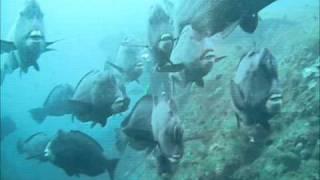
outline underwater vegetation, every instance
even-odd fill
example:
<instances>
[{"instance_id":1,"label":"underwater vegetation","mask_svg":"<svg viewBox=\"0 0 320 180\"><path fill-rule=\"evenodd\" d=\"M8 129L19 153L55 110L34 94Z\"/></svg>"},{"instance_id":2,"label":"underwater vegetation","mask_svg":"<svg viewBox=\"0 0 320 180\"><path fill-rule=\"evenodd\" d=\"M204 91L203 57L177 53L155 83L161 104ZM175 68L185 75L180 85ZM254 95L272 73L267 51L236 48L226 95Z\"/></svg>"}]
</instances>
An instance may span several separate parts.
<instances>
[{"instance_id":1,"label":"underwater vegetation","mask_svg":"<svg viewBox=\"0 0 320 180\"><path fill-rule=\"evenodd\" d=\"M320 37L319 1L296 2L281 0L259 0L253 1L241 0L160 0L148 1L152 7L143 17L144 26L135 27L133 22L124 33L117 29L109 29L118 37L109 37L96 43L101 49L91 52L85 48L91 43L70 43L67 38L60 41L47 41L42 18L47 13L40 8L44 1L29 0L18 19L13 39L7 39L1 35L1 91L1 136L1 180L36 179L97 179L134 180L320 180ZM56 57L69 58L73 50L72 46L83 46L82 51L76 52L78 60L84 54L89 61L63 61L58 69L46 65ZM68 51L58 48L66 42ZM30 83L20 86L13 86L23 81ZM12 87L24 87L24 89L8 89ZM35 73L41 74L43 78L37 78ZM55 31L51 26L46 32ZM127 33L138 29L139 33ZM13 79L20 74L23 78ZM52 73L49 77L44 73Z\"/></svg>"}]
</instances>

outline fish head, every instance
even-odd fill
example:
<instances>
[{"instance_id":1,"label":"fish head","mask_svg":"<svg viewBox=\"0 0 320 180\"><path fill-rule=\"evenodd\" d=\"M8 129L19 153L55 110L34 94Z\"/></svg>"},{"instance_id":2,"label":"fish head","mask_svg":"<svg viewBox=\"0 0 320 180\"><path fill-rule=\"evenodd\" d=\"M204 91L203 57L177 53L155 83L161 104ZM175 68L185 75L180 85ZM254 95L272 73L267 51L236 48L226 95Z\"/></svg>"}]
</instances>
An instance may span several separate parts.
<instances>
[{"instance_id":1,"label":"fish head","mask_svg":"<svg viewBox=\"0 0 320 180\"><path fill-rule=\"evenodd\" d=\"M213 46L212 42L210 38L205 37L196 31L188 24L182 31L178 41L172 52L171 58L170 58L173 63L182 63L192 71L199 71L203 74L206 75L212 68L216 58L213 54Z\"/></svg>"},{"instance_id":2,"label":"fish head","mask_svg":"<svg viewBox=\"0 0 320 180\"><path fill-rule=\"evenodd\" d=\"M130 98L127 95L125 86L119 82L118 81L115 87L115 98L113 102L112 101L111 109L113 114L115 114L123 112L127 110L129 106L130 102Z\"/></svg>"},{"instance_id":3,"label":"fish head","mask_svg":"<svg viewBox=\"0 0 320 180\"><path fill-rule=\"evenodd\" d=\"M45 155L45 150L47 145L50 141L50 136L49 138L46 134L41 133L37 134L28 138L27 140L23 141L19 140L17 144L17 146L18 152L26 154L27 157L38 156L34 158L36 158L43 159ZM43 154L43 157L37 155L40 155Z\"/></svg>"},{"instance_id":4,"label":"fish head","mask_svg":"<svg viewBox=\"0 0 320 180\"><path fill-rule=\"evenodd\" d=\"M162 52L166 54L170 54L172 50L174 42L174 40L171 34L167 33L163 33L165 34L162 34L160 38L158 43L158 47L157 48Z\"/></svg>"},{"instance_id":5,"label":"fish head","mask_svg":"<svg viewBox=\"0 0 320 180\"><path fill-rule=\"evenodd\" d=\"M268 97L265 103L265 107L268 113L271 114L276 114L280 112L281 108L283 102L282 101L283 96L282 95L282 89L278 76L278 71L275 57L274 57L268 49L264 48L261 53L261 56L260 56L262 60L261 64L261 68L265 70L270 82L271 82L270 85L268 93Z\"/></svg>"},{"instance_id":6,"label":"fish head","mask_svg":"<svg viewBox=\"0 0 320 180\"><path fill-rule=\"evenodd\" d=\"M180 160L183 156L184 151L183 136L183 129L179 121L175 120L171 120L166 126L165 129L160 136L159 142L161 151L170 162L175 163L180 161Z\"/></svg>"},{"instance_id":7,"label":"fish head","mask_svg":"<svg viewBox=\"0 0 320 180\"><path fill-rule=\"evenodd\" d=\"M183 137L183 128L179 117L177 111L176 105L173 100L169 98L170 99L165 99L158 102L158 105L154 107L154 111L152 114L152 125L154 135L157 142L158 142L161 153L171 162L178 162L182 158L184 150Z\"/></svg>"},{"instance_id":8,"label":"fish head","mask_svg":"<svg viewBox=\"0 0 320 180\"><path fill-rule=\"evenodd\" d=\"M242 87L244 93L246 97L248 97L247 101L253 105L262 105L265 110L270 114L275 114L279 112L281 108L282 102L282 90L278 76L277 62L275 58L268 49L264 48L265 49L255 50L248 53L242 59L238 67L238 76L234 79L239 82Z\"/></svg>"},{"instance_id":9,"label":"fish head","mask_svg":"<svg viewBox=\"0 0 320 180\"><path fill-rule=\"evenodd\" d=\"M39 48L45 44L45 34L44 30L43 13L40 8L39 4L34 0L27 0L24 7L20 12L15 29L14 36L14 40L17 46L21 48L35 49Z\"/></svg>"},{"instance_id":10,"label":"fish head","mask_svg":"<svg viewBox=\"0 0 320 180\"><path fill-rule=\"evenodd\" d=\"M141 77L140 76L143 72L144 68L144 64L143 61L138 60L134 65L133 70L133 75L134 73L137 77Z\"/></svg>"}]
</instances>

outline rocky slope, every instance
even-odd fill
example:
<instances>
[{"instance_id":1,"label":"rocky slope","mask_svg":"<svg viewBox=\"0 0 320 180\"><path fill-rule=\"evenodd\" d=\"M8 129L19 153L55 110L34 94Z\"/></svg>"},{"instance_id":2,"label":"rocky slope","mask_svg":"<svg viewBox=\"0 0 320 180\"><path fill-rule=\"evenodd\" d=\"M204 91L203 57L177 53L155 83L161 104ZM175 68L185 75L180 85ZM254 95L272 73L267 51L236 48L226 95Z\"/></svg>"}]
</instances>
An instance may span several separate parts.
<instances>
[{"instance_id":1,"label":"rocky slope","mask_svg":"<svg viewBox=\"0 0 320 180\"><path fill-rule=\"evenodd\" d=\"M213 72L207 77L204 89L193 87L190 93L182 95L178 98L181 118L185 124L185 136L206 135L199 140L188 141L185 146L185 154L179 168L172 179L183 180L266 180L274 179L285 180L319 180L319 170L320 166L319 153L320 140L319 131L320 116L319 95L319 71L320 67L319 44L319 16L310 14L303 17L303 22L298 19L290 20L286 18L265 19L261 22L257 31L253 36L247 35L237 30L229 37L216 44L216 52L227 55L227 59L220 63L215 65ZM231 97L229 91L229 83L241 54L254 46L258 48L267 46L278 60L280 77L283 87L284 101L282 112L270 121L272 133L262 133L261 138L253 144L248 141L245 128L238 129L231 104ZM151 167L148 172L143 174L141 179L158 179L155 169Z\"/></svg>"}]
</instances>

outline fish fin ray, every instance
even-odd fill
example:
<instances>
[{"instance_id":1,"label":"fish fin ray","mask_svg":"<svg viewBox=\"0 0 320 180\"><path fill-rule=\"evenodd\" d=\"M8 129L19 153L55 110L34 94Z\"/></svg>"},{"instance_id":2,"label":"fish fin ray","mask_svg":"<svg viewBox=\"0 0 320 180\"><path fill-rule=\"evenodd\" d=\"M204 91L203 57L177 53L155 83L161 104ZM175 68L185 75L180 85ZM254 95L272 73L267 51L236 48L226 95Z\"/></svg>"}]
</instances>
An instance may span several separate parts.
<instances>
[{"instance_id":1,"label":"fish fin ray","mask_svg":"<svg viewBox=\"0 0 320 180\"><path fill-rule=\"evenodd\" d=\"M3 53L7 53L9 52L17 49L13 42L9 41L1 40L1 46L0 44L1 54Z\"/></svg>"}]
</instances>

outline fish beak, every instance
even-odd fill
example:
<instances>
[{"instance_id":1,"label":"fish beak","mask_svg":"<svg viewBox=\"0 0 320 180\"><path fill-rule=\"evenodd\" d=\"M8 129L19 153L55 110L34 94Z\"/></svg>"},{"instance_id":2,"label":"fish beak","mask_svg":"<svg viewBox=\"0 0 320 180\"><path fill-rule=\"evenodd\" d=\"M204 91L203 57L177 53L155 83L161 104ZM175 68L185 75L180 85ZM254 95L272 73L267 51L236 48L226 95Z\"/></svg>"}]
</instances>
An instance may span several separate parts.
<instances>
[{"instance_id":1,"label":"fish beak","mask_svg":"<svg viewBox=\"0 0 320 180\"><path fill-rule=\"evenodd\" d=\"M212 49L206 49L202 54L199 59L201 60L199 61L211 62L215 62L216 55L215 57L214 52L214 50Z\"/></svg>"},{"instance_id":2,"label":"fish beak","mask_svg":"<svg viewBox=\"0 0 320 180\"><path fill-rule=\"evenodd\" d=\"M172 51L173 45L173 39L171 35L167 33L162 35L158 44L158 48L165 53L168 53Z\"/></svg>"},{"instance_id":3,"label":"fish beak","mask_svg":"<svg viewBox=\"0 0 320 180\"><path fill-rule=\"evenodd\" d=\"M54 161L54 157L55 158L53 154L52 155L51 146L51 142L52 141L48 142L45 148L44 153L44 157L45 157L50 160L53 161Z\"/></svg>"},{"instance_id":4,"label":"fish beak","mask_svg":"<svg viewBox=\"0 0 320 180\"><path fill-rule=\"evenodd\" d=\"M128 98L124 98L120 97L116 99L114 103L113 103L111 108L112 108L113 113L118 113L123 111L127 108L129 103L127 102L129 102Z\"/></svg>"},{"instance_id":5,"label":"fish beak","mask_svg":"<svg viewBox=\"0 0 320 180\"><path fill-rule=\"evenodd\" d=\"M142 62L138 62L137 64L136 62L135 68L138 69L143 69L144 68L144 64Z\"/></svg>"},{"instance_id":6,"label":"fish beak","mask_svg":"<svg viewBox=\"0 0 320 180\"><path fill-rule=\"evenodd\" d=\"M43 40L43 33L39 30L32 30L29 34L28 38L29 38L33 41L39 41Z\"/></svg>"},{"instance_id":7,"label":"fish beak","mask_svg":"<svg viewBox=\"0 0 320 180\"><path fill-rule=\"evenodd\" d=\"M183 157L179 154L175 154L168 158L168 160L172 163L178 163L176 162L180 161L181 157Z\"/></svg>"},{"instance_id":8,"label":"fish beak","mask_svg":"<svg viewBox=\"0 0 320 180\"><path fill-rule=\"evenodd\" d=\"M280 94L272 94L268 99L266 103L266 107L267 111L271 114L275 114L279 112L280 112L281 107L282 103L282 95Z\"/></svg>"}]
</instances>

